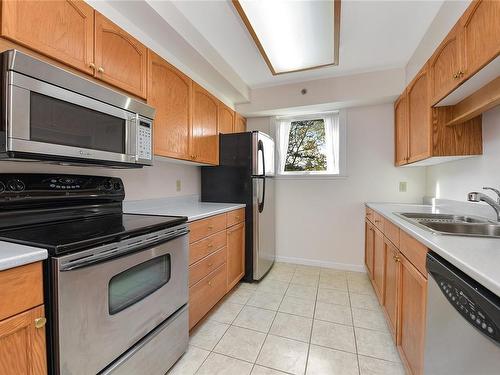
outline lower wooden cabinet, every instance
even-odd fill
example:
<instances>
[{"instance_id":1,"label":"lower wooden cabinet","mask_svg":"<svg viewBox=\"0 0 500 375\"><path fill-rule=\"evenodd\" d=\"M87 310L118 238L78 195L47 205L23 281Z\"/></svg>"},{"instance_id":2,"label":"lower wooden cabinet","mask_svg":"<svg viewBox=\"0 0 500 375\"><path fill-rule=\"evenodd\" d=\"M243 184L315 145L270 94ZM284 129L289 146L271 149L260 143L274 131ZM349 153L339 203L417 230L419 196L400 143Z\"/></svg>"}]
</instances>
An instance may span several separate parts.
<instances>
[{"instance_id":1,"label":"lower wooden cabinet","mask_svg":"<svg viewBox=\"0 0 500 375\"><path fill-rule=\"evenodd\" d=\"M242 223L235 225L227 229L227 289L228 291L234 287L242 278L245 272L245 225L243 221Z\"/></svg>"},{"instance_id":2,"label":"lower wooden cabinet","mask_svg":"<svg viewBox=\"0 0 500 375\"><path fill-rule=\"evenodd\" d=\"M395 245L391 243L388 239L385 239L384 244L384 249L386 262L385 269L385 293L384 306L383 306L389 328L394 339L396 339L397 325L398 299L400 272L400 267L401 257L398 250Z\"/></svg>"},{"instance_id":3,"label":"lower wooden cabinet","mask_svg":"<svg viewBox=\"0 0 500 375\"><path fill-rule=\"evenodd\" d=\"M374 242L374 230L372 225L367 218L365 221L365 263L369 277L373 280L373 262Z\"/></svg>"},{"instance_id":4,"label":"lower wooden cabinet","mask_svg":"<svg viewBox=\"0 0 500 375\"><path fill-rule=\"evenodd\" d=\"M427 280L403 255L400 262L401 266L400 286L401 290L399 301L399 305L397 343L402 358L406 365L414 375L423 374L424 346L427 293Z\"/></svg>"},{"instance_id":5,"label":"lower wooden cabinet","mask_svg":"<svg viewBox=\"0 0 500 375\"><path fill-rule=\"evenodd\" d=\"M190 230L189 267L189 329L193 328L241 279L244 275L245 269L245 212L243 208L192 222L189 226Z\"/></svg>"}]
</instances>

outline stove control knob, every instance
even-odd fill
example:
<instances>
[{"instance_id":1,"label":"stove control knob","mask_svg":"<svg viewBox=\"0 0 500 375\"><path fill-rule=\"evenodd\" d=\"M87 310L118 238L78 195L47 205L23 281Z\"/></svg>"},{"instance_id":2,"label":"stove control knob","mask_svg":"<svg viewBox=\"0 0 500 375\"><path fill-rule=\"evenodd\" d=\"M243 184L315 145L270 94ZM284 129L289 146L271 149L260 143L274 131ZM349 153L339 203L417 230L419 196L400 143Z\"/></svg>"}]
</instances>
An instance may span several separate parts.
<instances>
[{"instance_id":1,"label":"stove control knob","mask_svg":"<svg viewBox=\"0 0 500 375\"><path fill-rule=\"evenodd\" d=\"M111 181L106 181L104 184L104 189L107 190L111 190L113 187L113 185Z\"/></svg>"},{"instance_id":2,"label":"stove control knob","mask_svg":"<svg viewBox=\"0 0 500 375\"><path fill-rule=\"evenodd\" d=\"M121 188L121 184L119 182L115 182L114 185L114 190L115 190L119 191Z\"/></svg>"},{"instance_id":3,"label":"stove control knob","mask_svg":"<svg viewBox=\"0 0 500 375\"><path fill-rule=\"evenodd\" d=\"M5 188L5 184L4 183L0 181L0 194L4 192L6 187Z\"/></svg>"},{"instance_id":4,"label":"stove control knob","mask_svg":"<svg viewBox=\"0 0 500 375\"><path fill-rule=\"evenodd\" d=\"M24 184L21 180L15 179L8 181L7 186L9 190L14 191L22 191L25 189L25 185Z\"/></svg>"}]
</instances>

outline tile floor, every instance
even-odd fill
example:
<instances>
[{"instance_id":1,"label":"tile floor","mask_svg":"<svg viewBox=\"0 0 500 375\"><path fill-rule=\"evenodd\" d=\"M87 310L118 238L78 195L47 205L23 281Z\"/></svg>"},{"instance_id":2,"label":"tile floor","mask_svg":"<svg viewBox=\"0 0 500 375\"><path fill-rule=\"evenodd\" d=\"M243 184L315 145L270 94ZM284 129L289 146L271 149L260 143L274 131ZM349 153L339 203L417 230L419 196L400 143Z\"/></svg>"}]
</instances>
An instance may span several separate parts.
<instances>
[{"instance_id":1,"label":"tile floor","mask_svg":"<svg viewBox=\"0 0 500 375\"><path fill-rule=\"evenodd\" d=\"M282 263L276 263L266 277L257 284L241 283L193 330L188 351L169 372L169 374L243 375L247 374L260 375L298 374L387 375L405 374L401 362L385 322L384 316L366 274Z\"/></svg>"}]
</instances>

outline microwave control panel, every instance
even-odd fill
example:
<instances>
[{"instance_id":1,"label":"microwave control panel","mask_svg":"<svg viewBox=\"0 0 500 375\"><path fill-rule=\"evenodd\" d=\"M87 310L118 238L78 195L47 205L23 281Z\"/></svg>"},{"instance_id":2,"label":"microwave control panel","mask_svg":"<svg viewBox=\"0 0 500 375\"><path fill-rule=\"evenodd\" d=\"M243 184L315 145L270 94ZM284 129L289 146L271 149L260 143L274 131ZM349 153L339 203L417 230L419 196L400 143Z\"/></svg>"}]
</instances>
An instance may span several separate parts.
<instances>
[{"instance_id":1,"label":"microwave control panel","mask_svg":"<svg viewBox=\"0 0 500 375\"><path fill-rule=\"evenodd\" d=\"M139 159L143 159L150 160L152 159L152 122L139 119L139 125L137 131L137 143L138 141L137 147L138 151L137 154Z\"/></svg>"}]
</instances>

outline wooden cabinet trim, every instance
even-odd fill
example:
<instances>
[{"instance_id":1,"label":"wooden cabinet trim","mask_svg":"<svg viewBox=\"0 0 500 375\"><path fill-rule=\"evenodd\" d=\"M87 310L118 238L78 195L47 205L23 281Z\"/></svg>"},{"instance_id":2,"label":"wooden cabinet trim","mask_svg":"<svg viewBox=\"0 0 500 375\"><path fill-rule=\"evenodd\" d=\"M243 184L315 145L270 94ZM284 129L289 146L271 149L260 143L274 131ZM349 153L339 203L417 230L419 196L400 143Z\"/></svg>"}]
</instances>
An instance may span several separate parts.
<instances>
[{"instance_id":1,"label":"wooden cabinet trim","mask_svg":"<svg viewBox=\"0 0 500 375\"><path fill-rule=\"evenodd\" d=\"M399 227L395 225L391 222L385 218L383 218L383 222L384 234L385 237L392 242L396 248L399 248L400 235L400 231Z\"/></svg>"},{"instance_id":2,"label":"wooden cabinet trim","mask_svg":"<svg viewBox=\"0 0 500 375\"><path fill-rule=\"evenodd\" d=\"M400 234L400 245L399 250L414 266L423 276L425 278L427 278L426 261L426 257L428 250L428 248L410 235L409 235L401 229Z\"/></svg>"}]
</instances>

